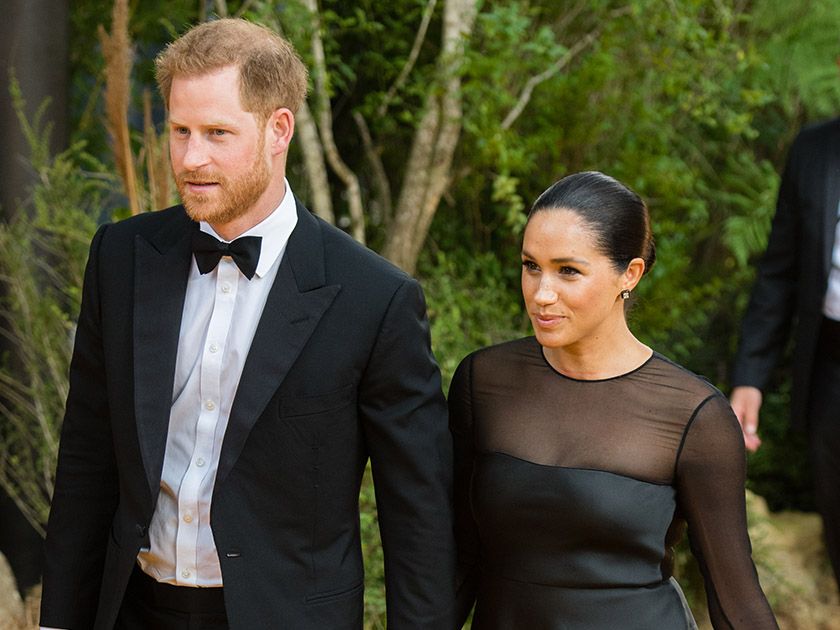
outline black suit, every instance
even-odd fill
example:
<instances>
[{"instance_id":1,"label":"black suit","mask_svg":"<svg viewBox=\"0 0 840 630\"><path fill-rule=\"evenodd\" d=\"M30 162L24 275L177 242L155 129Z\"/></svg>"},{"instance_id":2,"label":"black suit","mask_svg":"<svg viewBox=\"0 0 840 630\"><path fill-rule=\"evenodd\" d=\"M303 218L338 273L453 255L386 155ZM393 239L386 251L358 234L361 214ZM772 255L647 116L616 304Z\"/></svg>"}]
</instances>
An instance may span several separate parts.
<instances>
[{"instance_id":1,"label":"black suit","mask_svg":"<svg viewBox=\"0 0 840 630\"><path fill-rule=\"evenodd\" d=\"M818 505L825 520L827 541L836 573L840 578L840 463L836 454L840 452L840 374L831 355L835 344L828 340L822 312L831 265L840 201L840 118L802 130L793 144L782 179L776 212L766 252L758 268L757 279L743 323L740 345L733 373L733 385L751 385L763 390L791 335L794 341L792 372L793 379L791 413L794 426L809 431Z\"/></svg>"},{"instance_id":2,"label":"black suit","mask_svg":"<svg viewBox=\"0 0 840 630\"><path fill-rule=\"evenodd\" d=\"M448 626L453 594L454 553L451 529L451 448L438 370L431 353L423 297L416 281L298 206L298 223L289 240L244 367L226 431L212 500L211 525L223 575L225 604L231 628L361 629L363 577L358 512L358 492L367 457L372 462L385 556L389 628L442 628ZM41 623L48 626L111 629L140 548L149 544L147 529L155 507L165 447L182 310L191 261L190 236L197 227L180 206L100 228L92 243L70 376L70 386L48 534Z\"/></svg>"}]
</instances>

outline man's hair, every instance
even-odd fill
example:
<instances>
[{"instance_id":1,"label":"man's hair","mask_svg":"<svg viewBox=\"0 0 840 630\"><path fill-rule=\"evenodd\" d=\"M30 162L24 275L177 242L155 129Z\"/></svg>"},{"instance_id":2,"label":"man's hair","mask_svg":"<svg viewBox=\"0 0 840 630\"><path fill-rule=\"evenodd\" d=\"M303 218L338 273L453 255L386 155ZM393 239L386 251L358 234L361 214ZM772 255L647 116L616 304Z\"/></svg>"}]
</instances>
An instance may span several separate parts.
<instances>
[{"instance_id":1,"label":"man's hair","mask_svg":"<svg viewBox=\"0 0 840 630\"><path fill-rule=\"evenodd\" d=\"M155 59L157 84L168 109L172 81L175 76L197 77L231 66L238 66L240 73L240 98L244 110L267 118L276 109L286 107L295 114L306 97L308 74L306 68L290 43L270 29L241 19L220 19L195 26L167 46Z\"/></svg>"}]
</instances>

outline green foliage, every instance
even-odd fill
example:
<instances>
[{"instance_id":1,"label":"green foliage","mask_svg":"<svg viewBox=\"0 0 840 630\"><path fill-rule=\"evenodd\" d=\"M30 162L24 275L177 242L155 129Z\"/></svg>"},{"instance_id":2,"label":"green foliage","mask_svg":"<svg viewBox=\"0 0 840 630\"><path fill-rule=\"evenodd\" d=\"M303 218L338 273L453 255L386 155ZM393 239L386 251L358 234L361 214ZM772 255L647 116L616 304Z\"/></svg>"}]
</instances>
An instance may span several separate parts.
<instances>
[{"instance_id":1,"label":"green foliage","mask_svg":"<svg viewBox=\"0 0 840 630\"><path fill-rule=\"evenodd\" d=\"M840 4L833 0L802 0L798 2L788 2L784 0L765 0L756 3L746 27L764 62L757 68L757 79L776 97L781 113L796 126L804 119L818 119L837 115L837 107L840 100L840 84L836 60L840 54L840 39L837 34L840 21Z\"/></svg>"},{"instance_id":2,"label":"green foliage","mask_svg":"<svg viewBox=\"0 0 840 630\"><path fill-rule=\"evenodd\" d=\"M421 261L420 272L427 300L434 349L440 365L446 390L461 359L475 349L527 334L527 318L524 314L518 294L512 293L504 280L503 263L491 254L484 254L473 257L457 252L436 251L425 255ZM519 267L518 257L505 263Z\"/></svg>"},{"instance_id":3,"label":"green foliage","mask_svg":"<svg viewBox=\"0 0 840 630\"><path fill-rule=\"evenodd\" d=\"M9 351L0 365L0 413L7 420L0 435L0 482L36 530L43 534L48 514L60 427L67 390L67 378L75 317L78 311L84 263L88 244L94 230L102 193L111 177L103 174L103 168L78 144L52 158L48 155L49 127L41 120L42 106L31 123L23 117L24 105L17 82L13 80L10 87L14 104L31 150L31 166L38 176L30 200L19 207L10 221L0 225L0 278L6 290L0 303L0 332Z\"/></svg>"},{"instance_id":4,"label":"green foliage","mask_svg":"<svg viewBox=\"0 0 840 630\"><path fill-rule=\"evenodd\" d=\"M748 487L767 500L768 506L772 511L789 510L816 511L812 488L810 462L807 456L807 439L804 433L794 432L789 428L790 381L786 378L778 380L778 387L766 395L762 408L760 429L763 444L756 453L750 456Z\"/></svg>"},{"instance_id":5,"label":"green foliage","mask_svg":"<svg viewBox=\"0 0 840 630\"><path fill-rule=\"evenodd\" d=\"M385 630L386 611L384 557L379 530L378 515L376 507L375 495L370 466L368 463L362 483L360 495L360 528L362 540L362 549L365 571L365 588L364 597L365 619L365 630Z\"/></svg>"}]
</instances>

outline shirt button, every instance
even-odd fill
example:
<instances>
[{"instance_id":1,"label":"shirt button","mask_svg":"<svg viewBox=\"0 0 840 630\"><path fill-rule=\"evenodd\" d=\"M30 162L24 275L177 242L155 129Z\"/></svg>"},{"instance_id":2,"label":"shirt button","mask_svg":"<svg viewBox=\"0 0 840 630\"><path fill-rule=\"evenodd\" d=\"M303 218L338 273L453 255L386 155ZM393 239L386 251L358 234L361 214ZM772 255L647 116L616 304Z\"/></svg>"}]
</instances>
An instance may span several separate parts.
<instances>
[{"instance_id":1,"label":"shirt button","mask_svg":"<svg viewBox=\"0 0 840 630\"><path fill-rule=\"evenodd\" d=\"M191 576L191 571L188 569L184 569L183 571L182 569L181 576L184 578L190 578Z\"/></svg>"},{"instance_id":2,"label":"shirt button","mask_svg":"<svg viewBox=\"0 0 840 630\"><path fill-rule=\"evenodd\" d=\"M205 404L206 409L211 411L215 409L215 403L211 400L207 400Z\"/></svg>"},{"instance_id":3,"label":"shirt button","mask_svg":"<svg viewBox=\"0 0 840 630\"><path fill-rule=\"evenodd\" d=\"M209 347L209 351L212 353L216 353L218 351L219 347L216 343L211 343Z\"/></svg>"},{"instance_id":4,"label":"shirt button","mask_svg":"<svg viewBox=\"0 0 840 630\"><path fill-rule=\"evenodd\" d=\"M224 293L230 293L231 289L231 284L226 282L221 285L221 291Z\"/></svg>"},{"instance_id":5,"label":"shirt button","mask_svg":"<svg viewBox=\"0 0 840 630\"><path fill-rule=\"evenodd\" d=\"M203 467L205 464L205 460L202 458L200 457L196 459L196 466L201 467Z\"/></svg>"},{"instance_id":6,"label":"shirt button","mask_svg":"<svg viewBox=\"0 0 840 630\"><path fill-rule=\"evenodd\" d=\"M191 523L193 519L192 515L188 513L186 514L185 514L183 518L184 522L189 523Z\"/></svg>"}]
</instances>

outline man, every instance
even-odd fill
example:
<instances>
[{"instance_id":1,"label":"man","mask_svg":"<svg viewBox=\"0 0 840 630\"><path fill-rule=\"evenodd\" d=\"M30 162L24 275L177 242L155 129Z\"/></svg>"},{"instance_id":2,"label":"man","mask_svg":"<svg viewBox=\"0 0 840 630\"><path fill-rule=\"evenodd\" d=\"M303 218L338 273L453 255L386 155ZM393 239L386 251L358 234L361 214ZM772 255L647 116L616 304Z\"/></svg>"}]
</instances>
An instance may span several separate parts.
<instances>
[{"instance_id":1,"label":"man","mask_svg":"<svg viewBox=\"0 0 840 630\"><path fill-rule=\"evenodd\" d=\"M763 390L791 334L794 339L791 414L794 427L807 430L817 506L822 516L827 549L836 577L840 580L840 226L840 118L803 130L795 140L782 178L777 207L766 252L758 268L757 278L743 323L741 340L734 368L731 402L744 431L746 447L754 451L761 445L757 430Z\"/></svg>"},{"instance_id":2,"label":"man","mask_svg":"<svg viewBox=\"0 0 840 630\"><path fill-rule=\"evenodd\" d=\"M225 19L199 25L171 44L157 59L157 78L169 111L171 163L184 205L100 228L93 240L86 274L48 534L41 624L61 628L361 629L363 580L358 511L359 484L369 456L374 474L385 560L388 628L446 628L450 622L454 576L451 512L451 448L438 370L431 353L422 294L416 282L339 231L312 216L294 197L284 176L296 110L306 95L306 71L289 44L271 31L244 21Z\"/></svg>"}]
</instances>

